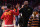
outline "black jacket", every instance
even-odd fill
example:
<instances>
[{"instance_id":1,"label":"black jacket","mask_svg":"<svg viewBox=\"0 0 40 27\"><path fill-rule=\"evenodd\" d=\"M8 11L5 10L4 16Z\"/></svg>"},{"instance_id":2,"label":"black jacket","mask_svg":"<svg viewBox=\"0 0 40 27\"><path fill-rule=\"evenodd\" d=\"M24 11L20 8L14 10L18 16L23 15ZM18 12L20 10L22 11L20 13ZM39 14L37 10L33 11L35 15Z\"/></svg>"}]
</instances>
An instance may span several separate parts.
<instances>
[{"instance_id":1,"label":"black jacket","mask_svg":"<svg viewBox=\"0 0 40 27\"><path fill-rule=\"evenodd\" d=\"M21 10L18 11L23 14L21 15L25 18L30 17L30 16L33 12L33 9L31 7L27 7L26 9L25 5Z\"/></svg>"}]
</instances>

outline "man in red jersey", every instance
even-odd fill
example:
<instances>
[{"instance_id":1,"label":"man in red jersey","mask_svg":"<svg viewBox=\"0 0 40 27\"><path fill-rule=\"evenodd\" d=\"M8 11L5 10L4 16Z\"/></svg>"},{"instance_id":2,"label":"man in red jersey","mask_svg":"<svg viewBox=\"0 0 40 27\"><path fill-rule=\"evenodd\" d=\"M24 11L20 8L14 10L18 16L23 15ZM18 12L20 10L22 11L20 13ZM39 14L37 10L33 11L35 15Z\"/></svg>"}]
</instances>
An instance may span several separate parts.
<instances>
[{"instance_id":1,"label":"man in red jersey","mask_svg":"<svg viewBox=\"0 0 40 27\"><path fill-rule=\"evenodd\" d=\"M7 6L8 9L6 10L5 11L1 17L1 19L5 21L5 23L4 27L14 27L13 24L13 15L19 15L19 9L17 9L17 12L16 12L12 10L9 9L11 9L11 5L9 3Z\"/></svg>"}]
</instances>

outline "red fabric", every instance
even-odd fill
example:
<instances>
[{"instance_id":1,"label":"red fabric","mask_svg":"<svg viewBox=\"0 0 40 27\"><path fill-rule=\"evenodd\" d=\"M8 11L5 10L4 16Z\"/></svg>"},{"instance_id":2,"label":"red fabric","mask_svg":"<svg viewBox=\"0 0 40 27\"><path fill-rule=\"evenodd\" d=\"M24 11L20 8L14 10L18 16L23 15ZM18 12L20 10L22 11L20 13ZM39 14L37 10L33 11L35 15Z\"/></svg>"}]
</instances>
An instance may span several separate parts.
<instances>
[{"instance_id":1,"label":"red fabric","mask_svg":"<svg viewBox=\"0 0 40 27\"><path fill-rule=\"evenodd\" d=\"M14 14L13 20L15 20L15 16ZM14 8L14 13L16 11Z\"/></svg>"},{"instance_id":2,"label":"red fabric","mask_svg":"<svg viewBox=\"0 0 40 27\"><path fill-rule=\"evenodd\" d=\"M15 17L13 17L13 20L15 20Z\"/></svg>"},{"instance_id":3,"label":"red fabric","mask_svg":"<svg viewBox=\"0 0 40 27\"><path fill-rule=\"evenodd\" d=\"M6 10L1 17L1 19L5 20L5 25L8 25L13 24L13 13L15 15L19 15L19 9L17 9L17 12L15 12L12 10Z\"/></svg>"},{"instance_id":4,"label":"red fabric","mask_svg":"<svg viewBox=\"0 0 40 27\"><path fill-rule=\"evenodd\" d=\"M6 27L15 27L13 26L3 26Z\"/></svg>"}]
</instances>

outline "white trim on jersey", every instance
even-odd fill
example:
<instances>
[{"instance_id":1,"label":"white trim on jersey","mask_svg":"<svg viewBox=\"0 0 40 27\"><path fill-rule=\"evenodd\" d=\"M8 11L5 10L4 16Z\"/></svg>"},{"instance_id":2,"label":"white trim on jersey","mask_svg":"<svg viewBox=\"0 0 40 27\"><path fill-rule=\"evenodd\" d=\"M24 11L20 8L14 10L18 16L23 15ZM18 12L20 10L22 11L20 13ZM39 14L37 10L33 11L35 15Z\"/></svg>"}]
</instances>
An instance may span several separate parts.
<instances>
[{"instance_id":1,"label":"white trim on jersey","mask_svg":"<svg viewBox=\"0 0 40 27\"><path fill-rule=\"evenodd\" d=\"M6 26L15 26L13 24L11 25L3 25Z\"/></svg>"}]
</instances>

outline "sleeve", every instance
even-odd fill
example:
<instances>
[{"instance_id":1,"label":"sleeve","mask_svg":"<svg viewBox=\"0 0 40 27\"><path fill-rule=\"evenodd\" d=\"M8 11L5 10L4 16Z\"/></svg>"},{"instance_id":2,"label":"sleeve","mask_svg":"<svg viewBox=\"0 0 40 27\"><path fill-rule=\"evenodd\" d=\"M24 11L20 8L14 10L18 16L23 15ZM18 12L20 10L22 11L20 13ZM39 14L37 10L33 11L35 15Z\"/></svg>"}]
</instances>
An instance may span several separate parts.
<instances>
[{"instance_id":1,"label":"sleeve","mask_svg":"<svg viewBox=\"0 0 40 27\"><path fill-rule=\"evenodd\" d=\"M19 13L22 13L23 9L22 7L19 11Z\"/></svg>"},{"instance_id":2,"label":"sleeve","mask_svg":"<svg viewBox=\"0 0 40 27\"><path fill-rule=\"evenodd\" d=\"M32 16L33 11L33 8L31 8L31 12L30 12Z\"/></svg>"},{"instance_id":3,"label":"sleeve","mask_svg":"<svg viewBox=\"0 0 40 27\"><path fill-rule=\"evenodd\" d=\"M1 17L2 21L4 18L4 12Z\"/></svg>"},{"instance_id":4,"label":"sleeve","mask_svg":"<svg viewBox=\"0 0 40 27\"><path fill-rule=\"evenodd\" d=\"M16 13L13 9L13 14L18 16L19 14L19 10L18 8Z\"/></svg>"}]
</instances>

